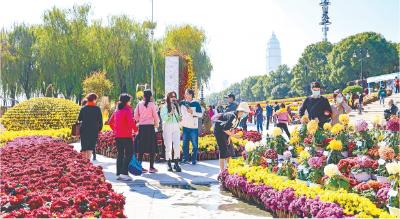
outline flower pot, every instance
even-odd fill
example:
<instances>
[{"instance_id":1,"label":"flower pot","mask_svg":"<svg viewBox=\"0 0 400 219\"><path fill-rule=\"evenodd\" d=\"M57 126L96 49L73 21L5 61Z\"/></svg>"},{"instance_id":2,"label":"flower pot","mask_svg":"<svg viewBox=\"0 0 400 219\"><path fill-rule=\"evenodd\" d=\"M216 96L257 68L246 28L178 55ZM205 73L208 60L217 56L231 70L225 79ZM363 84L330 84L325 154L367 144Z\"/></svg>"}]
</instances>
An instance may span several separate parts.
<instances>
[{"instance_id":1,"label":"flower pot","mask_svg":"<svg viewBox=\"0 0 400 219\"><path fill-rule=\"evenodd\" d=\"M388 183L389 181L387 177L382 176L378 176L376 177L378 182L381 183Z\"/></svg>"},{"instance_id":2,"label":"flower pot","mask_svg":"<svg viewBox=\"0 0 400 219\"><path fill-rule=\"evenodd\" d=\"M358 181L360 182L364 182L368 181L371 177L371 175L369 173L365 172L360 172L362 173L353 174L354 178Z\"/></svg>"},{"instance_id":3,"label":"flower pot","mask_svg":"<svg viewBox=\"0 0 400 219\"><path fill-rule=\"evenodd\" d=\"M399 217L400 217L400 209L398 208L393 207L389 206L387 206L389 210L389 213L394 216Z\"/></svg>"},{"instance_id":4,"label":"flower pot","mask_svg":"<svg viewBox=\"0 0 400 219\"><path fill-rule=\"evenodd\" d=\"M299 179L295 179L295 181L299 183L308 185L308 182L304 180Z\"/></svg>"},{"instance_id":5,"label":"flower pot","mask_svg":"<svg viewBox=\"0 0 400 219\"><path fill-rule=\"evenodd\" d=\"M346 158L348 157L348 151L344 151L342 152L341 153L344 158Z\"/></svg>"},{"instance_id":6,"label":"flower pot","mask_svg":"<svg viewBox=\"0 0 400 219\"><path fill-rule=\"evenodd\" d=\"M309 185L309 187L316 187L320 188L323 187L319 184L310 182Z\"/></svg>"}]
</instances>

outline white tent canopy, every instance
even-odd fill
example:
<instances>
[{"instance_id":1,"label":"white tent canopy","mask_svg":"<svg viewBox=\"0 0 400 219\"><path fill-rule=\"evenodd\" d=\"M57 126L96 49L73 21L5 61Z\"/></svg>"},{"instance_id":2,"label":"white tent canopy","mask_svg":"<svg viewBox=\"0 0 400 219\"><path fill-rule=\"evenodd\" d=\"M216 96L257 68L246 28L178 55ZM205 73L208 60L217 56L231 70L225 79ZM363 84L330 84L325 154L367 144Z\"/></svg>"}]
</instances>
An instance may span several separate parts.
<instances>
[{"instance_id":1,"label":"white tent canopy","mask_svg":"<svg viewBox=\"0 0 400 219\"><path fill-rule=\"evenodd\" d=\"M375 83L385 81L394 80L396 76L399 78L400 78L400 72L394 72L396 73L387 74L378 76L370 77L366 79L367 81L367 83Z\"/></svg>"}]
</instances>

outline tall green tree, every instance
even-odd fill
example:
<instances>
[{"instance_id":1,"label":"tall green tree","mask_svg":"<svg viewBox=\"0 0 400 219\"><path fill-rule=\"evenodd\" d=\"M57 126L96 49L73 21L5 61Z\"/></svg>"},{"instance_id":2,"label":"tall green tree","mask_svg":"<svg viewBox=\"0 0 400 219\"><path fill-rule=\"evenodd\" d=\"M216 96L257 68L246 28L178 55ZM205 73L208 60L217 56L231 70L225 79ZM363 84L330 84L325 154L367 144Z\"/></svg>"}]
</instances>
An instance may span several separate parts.
<instances>
[{"instance_id":1,"label":"tall green tree","mask_svg":"<svg viewBox=\"0 0 400 219\"><path fill-rule=\"evenodd\" d=\"M357 34L348 37L335 44L328 60L332 70L332 72L329 78L331 80L334 87L341 88L345 87L347 82L360 79L361 66L360 57L353 57L354 52L360 48L367 49L370 57L363 60L363 72L364 78L374 76L385 74L393 72L394 68L399 65L399 61L396 48L393 44L389 42L380 34L373 32L365 32Z\"/></svg>"},{"instance_id":2,"label":"tall green tree","mask_svg":"<svg viewBox=\"0 0 400 219\"><path fill-rule=\"evenodd\" d=\"M166 49L175 49L183 53L191 56L193 60L193 65L196 76L199 83L206 83L210 77L212 69L212 65L210 59L205 51L206 37L204 30L203 30L191 25L185 25L179 26L168 27L165 39L165 43Z\"/></svg>"},{"instance_id":3,"label":"tall green tree","mask_svg":"<svg viewBox=\"0 0 400 219\"><path fill-rule=\"evenodd\" d=\"M330 81L330 71L328 63L328 58L329 54L332 50L333 45L329 42L323 41L307 46L299 59L297 64L293 68L293 74L294 78L291 84L292 86L292 90L301 95L308 95L311 93L310 86L311 82L318 81L322 83L324 87L331 91L332 87Z\"/></svg>"}]
</instances>

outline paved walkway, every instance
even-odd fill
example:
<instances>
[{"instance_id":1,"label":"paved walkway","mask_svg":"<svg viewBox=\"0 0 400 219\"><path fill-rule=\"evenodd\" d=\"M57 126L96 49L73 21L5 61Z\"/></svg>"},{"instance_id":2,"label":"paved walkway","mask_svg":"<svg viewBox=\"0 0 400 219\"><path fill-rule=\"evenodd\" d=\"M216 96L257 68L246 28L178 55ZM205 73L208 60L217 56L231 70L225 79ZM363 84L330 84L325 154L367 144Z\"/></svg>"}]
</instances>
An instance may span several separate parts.
<instances>
[{"instance_id":1,"label":"paved walkway","mask_svg":"<svg viewBox=\"0 0 400 219\"><path fill-rule=\"evenodd\" d=\"M256 207L238 200L229 193L221 191L217 178L219 170L218 160L206 161L197 162L197 165L183 165L181 173L175 173L168 172L165 163L156 163L155 166L160 172L156 174L144 174L134 178L133 182L125 182L117 181L115 176L116 168L116 160L99 155L97 155L97 160L93 164L102 166L107 180L112 184L115 191L124 194L126 198L125 213L129 218L138 218L142 219L153 218L196 218L200 219L213 218L262 218L271 217L269 213ZM72 144L78 151L80 147L80 143ZM148 162L143 162L146 169L149 164Z\"/></svg>"}]
</instances>

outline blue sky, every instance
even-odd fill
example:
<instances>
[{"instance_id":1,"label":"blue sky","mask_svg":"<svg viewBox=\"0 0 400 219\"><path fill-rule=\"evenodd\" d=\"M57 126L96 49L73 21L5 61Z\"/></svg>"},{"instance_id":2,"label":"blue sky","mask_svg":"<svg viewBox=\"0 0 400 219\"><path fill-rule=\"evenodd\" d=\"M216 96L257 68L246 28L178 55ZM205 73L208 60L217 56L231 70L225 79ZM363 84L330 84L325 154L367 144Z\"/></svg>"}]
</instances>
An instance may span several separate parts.
<instances>
[{"instance_id":1,"label":"blue sky","mask_svg":"<svg viewBox=\"0 0 400 219\"><path fill-rule=\"evenodd\" d=\"M250 75L264 74L266 70L266 45L273 31L275 32L281 44L283 63L293 66L307 45L322 40L321 28L318 24L321 18L322 11L318 0L160 0L154 0L154 17L157 23L156 36L161 37L168 25L193 24L204 29L208 38L206 47L214 67L209 87L214 91L222 89L224 84L236 82ZM400 0L331 0L329 11L332 24L328 33L328 40L334 43L352 34L365 31L374 31L383 34L386 39L393 41L400 42ZM0 27L10 28L14 22L24 22L29 24L40 23L43 11L54 6L68 8L75 4L91 3L93 9L91 18L102 19L105 23L110 15L126 14L139 21L148 20L151 16L151 0L89 0L85 1L73 0L7 0L2 2L0 9Z\"/></svg>"}]
</instances>

